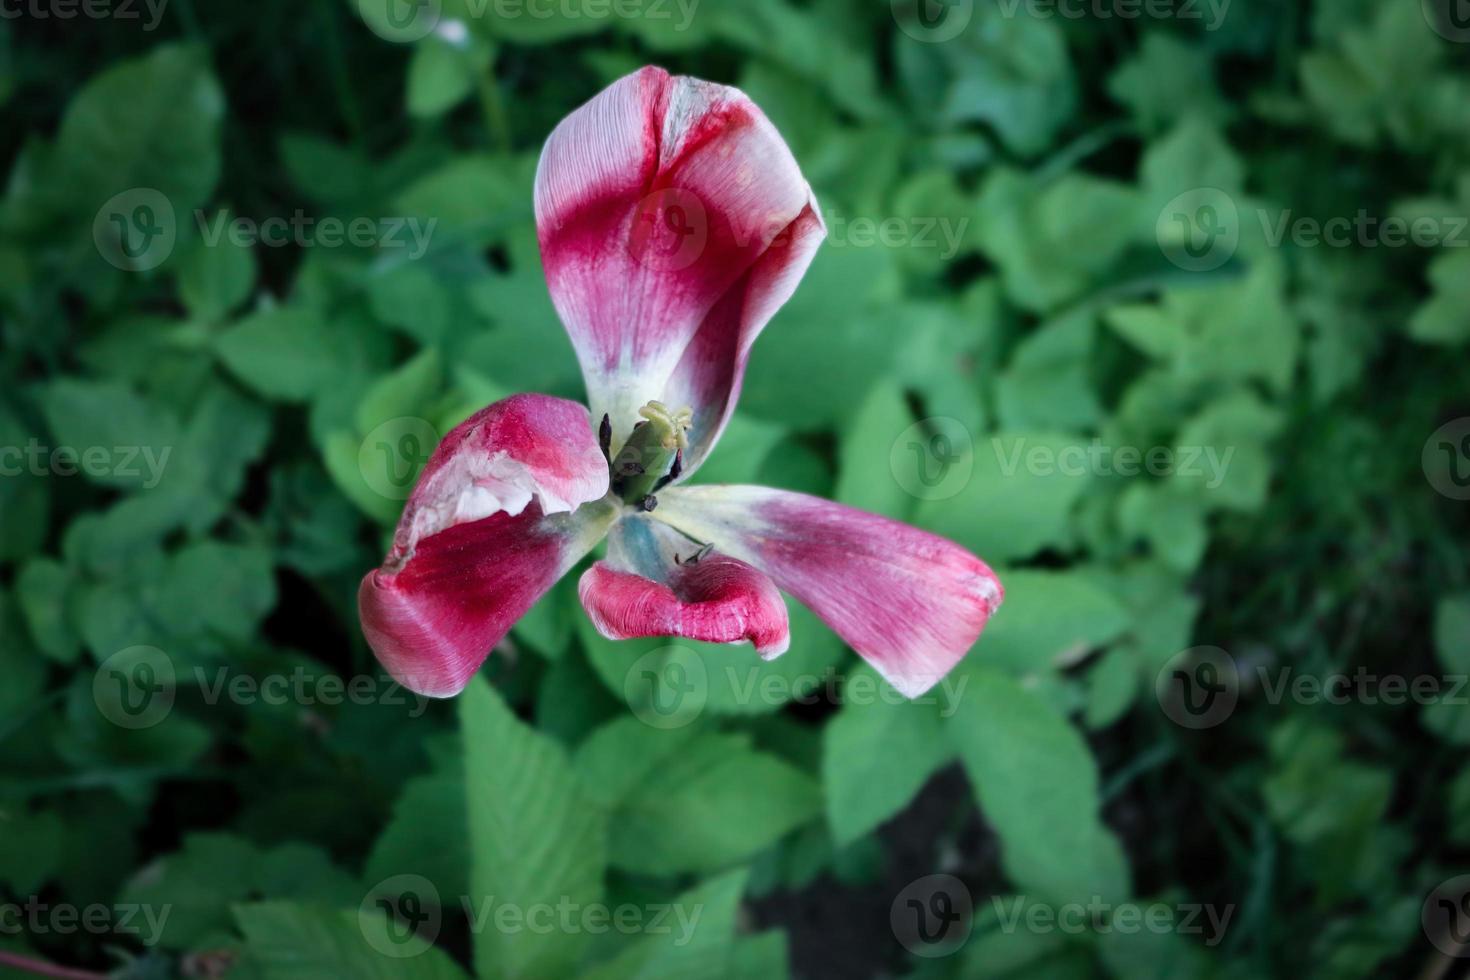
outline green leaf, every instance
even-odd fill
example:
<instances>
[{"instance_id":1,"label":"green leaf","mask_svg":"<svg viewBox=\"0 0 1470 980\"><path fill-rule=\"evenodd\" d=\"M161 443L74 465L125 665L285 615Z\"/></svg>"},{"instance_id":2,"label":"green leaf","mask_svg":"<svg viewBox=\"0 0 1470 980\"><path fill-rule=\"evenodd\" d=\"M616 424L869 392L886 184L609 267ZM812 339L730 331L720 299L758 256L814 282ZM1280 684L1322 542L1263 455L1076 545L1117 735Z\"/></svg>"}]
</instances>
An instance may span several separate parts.
<instances>
[{"instance_id":1,"label":"green leaf","mask_svg":"<svg viewBox=\"0 0 1470 980\"><path fill-rule=\"evenodd\" d=\"M346 911L292 902L272 901L233 907L234 918L246 938L246 965L257 969L263 980L437 980L469 980L466 975L447 954L415 935L395 946L395 926L386 922L380 911Z\"/></svg>"},{"instance_id":2,"label":"green leaf","mask_svg":"<svg viewBox=\"0 0 1470 980\"><path fill-rule=\"evenodd\" d=\"M977 667L957 711L945 721L986 819L1001 839L1004 868L1017 884L1057 902L1075 901L1077 896L1096 895L1117 899L1127 890L1126 880L1119 880L1114 843L1099 819L1098 771L1086 744L1077 731L1034 694L1001 672Z\"/></svg>"},{"instance_id":3,"label":"green leaf","mask_svg":"<svg viewBox=\"0 0 1470 980\"><path fill-rule=\"evenodd\" d=\"M0 878L14 895L32 895L38 893L42 885L51 880L61 863L62 854L66 844L67 828L57 812L46 810L30 813L26 809L0 809Z\"/></svg>"},{"instance_id":4,"label":"green leaf","mask_svg":"<svg viewBox=\"0 0 1470 980\"><path fill-rule=\"evenodd\" d=\"M20 607L33 638L47 656L64 663L73 663L80 651L80 640L75 627L76 578L66 566L49 558L38 558L26 564L17 576L15 588Z\"/></svg>"},{"instance_id":5,"label":"green leaf","mask_svg":"<svg viewBox=\"0 0 1470 980\"><path fill-rule=\"evenodd\" d=\"M239 379L266 398L284 401L307 401L339 379L343 367L341 353L336 347L333 332L329 331L318 314L306 308L280 308L253 315L233 325L216 338L215 349L224 363Z\"/></svg>"},{"instance_id":6,"label":"green leaf","mask_svg":"<svg viewBox=\"0 0 1470 980\"><path fill-rule=\"evenodd\" d=\"M837 846L843 846L858 840L907 805L932 774L951 759L954 751L945 734L941 713L955 709L952 703L937 709L934 704L909 702L885 687L869 666L848 676L846 687L849 699L823 729L822 781L825 791L827 821ZM873 690L873 697L860 700L851 695L858 690Z\"/></svg>"},{"instance_id":7,"label":"green leaf","mask_svg":"<svg viewBox=\"0 0 1470 980\"><path fill-rule=\"evenodd\" d=\"M34 701L44 688L46 675L46 662L40 653L29 643L16 603L8 592L0 590L0 663L3 667L6 683L0 687L0 718L11 719L22 717L34 707ZM0 731L6 731L10 725L0 723Z\"/></svg>"},{"instance_id":8,"label":"green leaf","mask_svg":"<svg viewBox=\"0 0 1470 980\"><path fill-rule=\"evenodd\" d=\"M1087 463L1087 441L1062 434L1008 433L977 441L969 483L957 494L945 499L921 501L913 518L920 526L954 540L993 563L1027 557L1044 548L1066 548L1071 541L1070 514L1077 500L1087 491L1095 475Z\"/></svg>"},{"instance_id":9,"label":"green leaf","mask_svg":"<svg viewBox=\"0 0 1470 980\"><path fill-rule=\"evenodd\" d=\"M1459 345L1470 339L1470 313L1466 312L1470 305L1470 252L1460 250L1447 253L1436 258L1429 267L1429 277L1434 294L1417 309L1408 325L1409 336L1424 343L1440 345Z\"/></svg>"},{"instance_id":10,"label":"green leaf","mask_svg":"<svg viewBox=\"0 0 1470 980\"><path fill-rule=\"evenodd\" d=\"M1470 594L1461 593L1443 598L1435 605L1434 636L1436 652L1442 665L1449 671L1455 673L1470 673Z\"/></svg>"},{"instance_id":11,"label":"green leaf","mask_svg":"<svg viewBox=\"0 0 1470 980\"><path fill-rule=\"evenodd\" d=\"M237 244L226 234L213 244L200 240L182 262L178 282L180 296L192 316L199 320L210 322L220 321L249 297L256 275L255 258L248 245Z\"/></svg>"},{"instance_id":12,"label":"green leaf","mask_svg":"<svg viewBox=\"0 0 1470 980\"><path fill-rule=\"evenodd\" d=\"M627 715L593 732L577 755L577 771L609 812L609 859L614 866L645 874L670 874L719 870L752 856L821 813L821 791L812 779L776 757L752 750L748 737L701 733L688 729L666 731L650 727Z\"/></svg>"},{"instance_id":13,"label":"green leaf","mask_svg":"<svg viewBox=\"0 0 1470 980\"><path fill-rule=\"evenodd\" d=\"M220 132L225 108L222 90L208 66L203 48L163 45L141 57L117 64L91 79L70 102L58 132L56 150L70 198L80 207L96 209L115 194L140 187L156 190L169 200L179 224L187 220L192 209L203 203L215 187L221 168Z\"/></svg>"},{"instance_id":14,"label":"green leaf","mask_svg":"<svg viewBox=\"0 0 1470 980\"><path fill-rule=\"evenodd\" d=\"M357 406L356 419L358 431L366 435L385 422L402 417L422 417L429 414L433 402L442 395L444 385L442 359L437 350L431 348L422 351L399 368L375 382L367 391Z\"/></svg>"},{"instance_id":15,"label":"green leaf","mask_svg":"<svg viewBox=\"0 0 1470 980\"><path fill-rule=\"evenodd\" d=\"M1144 36L1137 54L1119 65L1108 78L1107 89L1111 97L1128 108L1136 122L1147 132L1154 133L1179 120L1192 117L1218 123L1224 120L1229 110L1220 95L1212 73L1213 63L1206 51L1171 33L1151 31Z\"/></svg>"},{"instance_id":16,"label":"green leaf","mask_svg":"<svg viewBox=\"0 0 1470 980\"><path fill-rule=\"evenodd\" d=\"M742 869L716 877L674 898L668 918L667 931L640 937L616 956L582 976L582 980L725 980L748 975L739 971L755 953L736 940L740 900L744 892L748 873ZM772 974L763 973L763 980Z\"/></svg>"},{"instance_id":17,"label":"green leaf","mask_svg":"<svg viewBox=\"0 0 1470 980\"><path fill-rule=\"evenodd\" d=\"M1131 624L1131 616L1123 605L1085 573L1076 571L1047 571L1031 569L1000 570L999 574L1007 596L987 626L981 642L985 663L1018 672L1046 671L1053 667L1072 663L1123 634Z\"/></svg>"},{"instance_id":18,"label":"green leaf","mask_svg":"<svg viewBox=\"0 0 1470 980\"><path fill-rule=\"evenodd\" d=\"M62 447L71 451L66 466L101 484L127 489L146 488L150 479L150 468L141 464L145 452L154 460L166 459L165 453L179 441L179 425L172 415L119 382L63 378L46 385L39 400L56 443L52 453L53 466Z\"/></svg>"},{"instance_id":19,"label":"green leaf","mask_svg":"<svg viewBox=\"0 0 1470 980\"><path fill-rule=\"evenodd\" d=\"M470 895L478 912L482 903L516 906L524 915L531 906L564 902L586 905L601 901L608 832L606 817L589 803L559 745L521 723L486 680L476 678L458 699L465 755L465 781L470 837ZM588 936L559 932L512 934L487 928L476 935L475 966L480 976L556 980L569 974Z\"/></svg>"},{"instance_id":20,"label":"green leaf","mask_svg":"<svg viewBox=\"0 0 1470 980\"><path fill-rule=\"evenodd\" d=\"M444 114L473 92L478 72L488 66L488 53L476 59L471 52L437 36L432 35L415 46L409 66L407 89L407 108L412 117L431 118Z\"/></svg>"},{"instance_id":21,"label":"green leaf","mask_svg":"<svg viewBox=\"0 0 1470 980\"><path fill-rule=\"evenodd\" d=\"M277 899L301 897L353 906L363 897L354 879L333 864L324 851L297 842L267 849L227 833L189 834L181 849L158 860L138 872L123 890L124 900L148 907L171 910L161 922L162 935L154 939L168 949L189 949L210 936L228 930L231 904L263 893Z\"/></svg>"},{"instance_id":22,"label":"green leaf","mask_svg":"<svg viewBox=\"0 0 1470 980\"><path fill-rule=\"evenodd\" d=\"M441 897L453 904L453 897L469 893L470 846L468 829L464 817L466 810L465 784L462 775L456 772L422 776L408 781L394 806L392 816L375 842L366 862L364 878L369 881L381 881L402 874L413 874L429 879Z\"/></svg>"},{"instance_id":23,"label":"green leaf","mask_svg":"<svg viewBox=\"0 0 1470 980\"><path fill-rule=\"evenodd\" d=\"M912 508L914 501L891 471L895 443L914 423L913 415L904 400L903 393L894 383L883 381L873 387L843 430L838 449L839 473L834 498L850 506L902 520Z\"/></svg>"},{"instance_id":24,"label":"green leaf","mask_svg":"<svg viewBox=\"0 0 1470 980\"><path fill-rule=\"evenodd\" d=\"M35 433L27 431L19 419L0 405L0 512L6 516L0 523L0 562L27 558L42 548L49 525L51 509L51 496L47 481L56 477L48 471L32 465L25 457Z\"/></svg>"}]
</instances>

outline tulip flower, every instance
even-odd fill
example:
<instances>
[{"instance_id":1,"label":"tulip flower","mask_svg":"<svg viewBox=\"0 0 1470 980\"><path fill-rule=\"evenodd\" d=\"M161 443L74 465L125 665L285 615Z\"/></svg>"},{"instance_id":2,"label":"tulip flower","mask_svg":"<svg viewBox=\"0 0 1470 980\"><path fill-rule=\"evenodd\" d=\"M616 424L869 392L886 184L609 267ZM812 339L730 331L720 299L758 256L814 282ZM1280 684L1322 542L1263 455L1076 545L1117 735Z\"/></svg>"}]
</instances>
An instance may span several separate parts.
<instances>
[{"instance_id":1,"label":"tulip flower","mask_svg":"<svg viewBox=\"0 0 1470 980\"><path fill-rule=\"evenodd\" d=\"M591 408L544 394L519 394L486 407L451 431L432 455L407 502L385 562L362 580L358 603L365 637L387 671L414 692L444 698L460 691L521 615L605 538L607 553L580 577L579 598L599 633L611 639L667 635L717 643L750 643L767 660L783 653L791 642L783 590L807 606L901 693L914 698L939 681L967 652L1002 599L1002 587L986 563L948 540L896 521L802 494L754 486L684 485L714 448L734 410L752 346L769 320L792 295L826 233L819 207L786 143L763 113L739 90L649 67L617 81L557 125L542 152L534 189L538 237L550 294L579 358Z\"/></svg>"}]
</instances>

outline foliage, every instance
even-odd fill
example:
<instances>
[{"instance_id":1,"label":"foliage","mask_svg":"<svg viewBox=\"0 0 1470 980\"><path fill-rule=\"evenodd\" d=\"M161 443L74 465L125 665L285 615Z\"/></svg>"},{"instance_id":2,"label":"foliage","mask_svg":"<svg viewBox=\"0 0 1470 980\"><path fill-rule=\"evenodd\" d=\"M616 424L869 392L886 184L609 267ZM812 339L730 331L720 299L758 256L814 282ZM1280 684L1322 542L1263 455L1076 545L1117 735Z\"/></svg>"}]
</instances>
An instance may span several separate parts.
<instances>
[{"instance_id":1,"label":"foliage","mask_svg":"<svg viewBox=\"0 0 1470 980\"><path fill-rule=\"evenodd\" d=\"M8 174L0 214L0 906L106 907L106 929L62 931L53 918L0 934L0 950L128 976L563 978L911 975L920 978L1403 976L1425 957L1420 905L1470 849L1470 708L1451 680L1470 668L1465 506L1431 474L1429 434L1464 413L1470 301L1470 54L1411 1L1223 4L1220 16L1119 16L1125 5L948 4L829 1L442 3L434 31L404 25L399 0L176 2L159 16L60 19L45 2L0 22L0 84ZM379 561L410 481L438 435L488 401L527 389L579 399L581 379L542 282L530 203L538 147L555 122L617 75L648 62L744 87L790 140L833 231L802 287L757 344L739 413L701 480L757 482L827 495L949 535L996 565L1009 597L973 653L929 698L902 703L813 616L792 605L792 651L767 665L742 648L601 639L577 607L575 574L542 599L458 702L425 703L382 679L355 623L356 582ZM1237 671L1239 706L1212 728L1176 725L1159 681L1198 646L1224 647ZM897 925L906 888L952 874L975 910L964 942L943 958ZM1311 699L1295 680L1364 674L1440 683L1424 697ZM1105 905L1074 930L1008 917L1024 906ZM1378 223L1336 244L1300 226L1363 215ZM1155 902L1175 916L1158 929L1125 930L1122 913ZM669 678L699 678L698 703L665 715ZM1185 927L1190 905L1230 914L1221 935ZM1235 240L1209 269L1195 261L1220 221ZM119 926L128 906L168 913L156 931ZM1395 244L1382 235L1390 217L1434 234Z\"/></svg>"}]
</instances>

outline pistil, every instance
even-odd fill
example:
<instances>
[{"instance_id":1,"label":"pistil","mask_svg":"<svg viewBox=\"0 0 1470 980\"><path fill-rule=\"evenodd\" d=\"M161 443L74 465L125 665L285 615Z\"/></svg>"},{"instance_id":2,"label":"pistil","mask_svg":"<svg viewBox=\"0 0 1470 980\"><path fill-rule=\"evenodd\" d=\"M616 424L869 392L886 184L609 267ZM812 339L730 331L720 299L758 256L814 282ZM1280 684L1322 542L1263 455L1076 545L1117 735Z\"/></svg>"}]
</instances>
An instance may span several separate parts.
<instances>
[{"instance_id":1,"label":"pistil","mask_svg":"<svg viewBox=\"0 0 1470 980\"><path fill-rule=\"evenodd\" d=\"M692 410L686 407L671 411L659 401L651 401L639 410L642 421L636 423L630 436L610 463L613 491L627 503L636 504L648 512L658 505L654 493L669 481L677 477L682 469L682 452L688 448L687 433L692 424Z\"/></svg>"}]
</instances>

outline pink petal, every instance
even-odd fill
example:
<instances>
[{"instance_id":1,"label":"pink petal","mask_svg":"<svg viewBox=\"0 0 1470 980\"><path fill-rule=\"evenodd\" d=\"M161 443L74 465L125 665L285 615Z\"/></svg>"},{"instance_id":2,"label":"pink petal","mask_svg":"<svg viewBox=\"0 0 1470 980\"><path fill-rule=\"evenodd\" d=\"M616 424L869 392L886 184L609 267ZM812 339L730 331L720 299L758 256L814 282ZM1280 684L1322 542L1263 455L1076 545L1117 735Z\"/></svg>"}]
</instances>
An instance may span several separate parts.
<instances>
[{"instance_id":1,"label":"pink petal","mask_svg":"<svg viewBox=\"0 0 1470 980\"><path fill-rule=\"evenodd\" d=\"M434 451L406 505L384 565L363 578L359 591L359 610L365 638L389 673L411 690L431 696L448 696L462 689L491 650L525 611L595 544L616 517L614 506L596 504L609 491L608 469L583 406L561 399L528 393L492 404L451 431Z\"/></svg>"},{"instance_id":2,"label":"pink petal","mask_svg":"<svg viewBox=\"0 0 1470 980\"><path fill-rule=\"evenodd\" d=\"M701 548L667 527L633 515L620 521L610 537L609 559L595 563L580 579L579 594L590 619L602 635L612 639L658 636L674 636L715 643L751 642L762 657L769 660L785 652L790 644L787 610L776 586L767 576L744 562L713 552L697 557Z\"/></svg>"},{"instance_id":3,"label":"pink petal","mask_svg":"<svg viewBox=\"0 0 1470 980\"><path fill-rule=\"evenodd\" d=\"M548 138L537 172L535 197L538 231L549 290L579 355L595 418L611 415L616 449L632 429L638 408L653 398L696 409L692 451L686 455L686 473L704 457L733 409L750 347L767 321L791 295L825 232L814 198L786 144L762 112L739 90L647 67L616 82L566 118Z\"/></svg>"},{"instance_id":4,"label":"pink petal","mask_svg":"<svg viewBox=\"0 0 1470 980\"><path fill-rule=\"evenodd\" d=\"M665 490L653 515L697 540L707 542L769 574L779 587L809 607L903 694L916 698L942 679L967 652L1003 598L1003 589L988 565L950 541L893 520L806 495L753 486L693 486Z\"/></svg>"},{"instance_id":5,"label":"pink petal","mask_svg":"<svg viewBox=\"0 0 1470 980\"><path fill-rule=\"evenodd\" d=\"M401 516L389 562L406 562L418 541L460 523L475 521L499 512L518 514L534 499L544 514L563 513L608 494L609 473L585 406L567 400L539 394L519 394L487 406L452 430L440 443L423 470Z\"/></svg>"},{"instance_id":6,"label":"pink petal","mask_svg":"<svg viewBox=\"0 0 1470 980\"><path fill-rule=\"evenodd\" d=\"M419 541L410 561L395 570L386 565L365 575L358 592L359 613L365 637L385 669L407 689L432 697L449 697L463 690L490 652L534 602L591 549L611 521L612 511L603 515L593 506L573 514L543 515L534 502L517 515L502 512L479 520L455 525Z\"/></svg>"}]
</instances>

